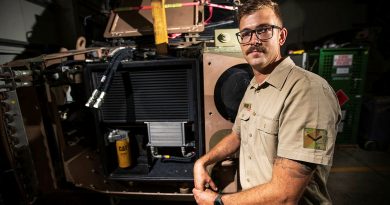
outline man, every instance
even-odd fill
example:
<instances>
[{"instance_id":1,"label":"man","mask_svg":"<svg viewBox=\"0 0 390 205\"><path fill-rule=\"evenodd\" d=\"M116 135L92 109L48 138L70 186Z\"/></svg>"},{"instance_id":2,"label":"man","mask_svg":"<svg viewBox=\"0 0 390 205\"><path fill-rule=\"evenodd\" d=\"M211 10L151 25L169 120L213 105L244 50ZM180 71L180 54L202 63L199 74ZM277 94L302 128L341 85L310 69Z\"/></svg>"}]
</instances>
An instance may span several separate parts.
<instances>
[{"instance_id":1,"label":"man","mask_svg":"<svg viewBox=\"0 0 390 205\"><path fill-rule=\"evenodd\" d=\"M193 194L198 204L294 204L332 204L326 188L326 183L332 162L337 128L341 116L337 98L333 90L325 80L317 75L296 66L289 57L282 58L280 48L285 42L287 35L287 29L283 27L281 16L278 5L270 0L247 0L239 9L238 15L240 31L237 35L244 56L253 69L254 77L250 83L242 100L231 134L228 135L206 154L196 161L194 168L194 185ZM206 170L207 166L224 159L239 150L240 154L239 159L240 182L243 190L236 193L219 195L215 184Z\"/></svg>"}]
</instances>

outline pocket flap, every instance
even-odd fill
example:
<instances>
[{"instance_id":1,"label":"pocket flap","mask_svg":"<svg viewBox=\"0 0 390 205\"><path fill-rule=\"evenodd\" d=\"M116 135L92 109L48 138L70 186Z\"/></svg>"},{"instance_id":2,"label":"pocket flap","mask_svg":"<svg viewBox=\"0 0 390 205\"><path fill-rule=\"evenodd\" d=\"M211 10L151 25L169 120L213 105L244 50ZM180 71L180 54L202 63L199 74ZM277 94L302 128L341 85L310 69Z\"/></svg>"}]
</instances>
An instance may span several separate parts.
<instances>
[{"instance_id":1,"label":"pocket flap","mask_svg":"<svg viewBox=\"0 0 390 205\"><path fill-rule=\"evenodd\" d=\"M251 111L247 109L244 108L244 109L240 111L239 116L240 119L245 121L249 120L249 119L251 115Z\"/></svg>"},{"instance_id":2,"label":"pocket flap","mask_svg":"<svg viewBox=\"0 0 390 205\"><path fill-rule=\"evenodd\" d=\"M278 132L279 127L278 120L275 120L267 118L261 116L260 118L259 116L258 128L259 129L262 131L267 132L265 133L276 135Z\"/></svg>"}]
</instances>

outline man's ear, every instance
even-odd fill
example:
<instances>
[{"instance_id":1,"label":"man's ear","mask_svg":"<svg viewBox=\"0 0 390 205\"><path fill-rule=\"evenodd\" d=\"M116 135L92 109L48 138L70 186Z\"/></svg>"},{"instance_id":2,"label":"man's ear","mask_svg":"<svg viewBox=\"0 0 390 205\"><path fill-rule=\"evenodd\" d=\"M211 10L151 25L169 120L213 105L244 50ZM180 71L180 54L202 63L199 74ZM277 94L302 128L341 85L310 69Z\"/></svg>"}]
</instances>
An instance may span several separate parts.
<instances>
[{"instance_id":1,"label":"man's ear","mask_svg":"<svg viewBox=\"0 0 390 205\"><path fill-rule=\"evenodd\" d=\"M287 36L288 32L286 28L282 28L280 31L279 38L279 45L281 46L285 43Z\"/></svg>"}]
</instances>

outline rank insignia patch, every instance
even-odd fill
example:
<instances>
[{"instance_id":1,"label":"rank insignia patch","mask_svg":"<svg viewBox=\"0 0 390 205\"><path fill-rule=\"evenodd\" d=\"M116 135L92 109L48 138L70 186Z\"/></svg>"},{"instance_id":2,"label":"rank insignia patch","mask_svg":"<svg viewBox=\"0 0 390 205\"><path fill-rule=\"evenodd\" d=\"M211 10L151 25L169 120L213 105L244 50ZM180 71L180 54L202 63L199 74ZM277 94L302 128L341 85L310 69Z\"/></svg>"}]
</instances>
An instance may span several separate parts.
<instances>
[{"instance_id":1,"label":"rank insignia patch","mask_svg":"<svg viewBox=\"0 0 390 205\"><path fill-rule=\"evenodd\" d=\"M323 129L305 128L304 127L303 142L303 147L306 148L320 150L326 150L327 140L327 130Z\"/></svg>"}]
</instances>

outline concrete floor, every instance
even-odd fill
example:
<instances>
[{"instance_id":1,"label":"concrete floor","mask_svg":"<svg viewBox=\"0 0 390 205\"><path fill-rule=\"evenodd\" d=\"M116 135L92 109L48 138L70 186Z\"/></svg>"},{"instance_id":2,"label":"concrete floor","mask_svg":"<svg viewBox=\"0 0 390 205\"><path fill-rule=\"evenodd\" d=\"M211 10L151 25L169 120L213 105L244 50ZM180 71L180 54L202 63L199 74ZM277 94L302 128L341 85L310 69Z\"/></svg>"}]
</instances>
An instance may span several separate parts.
<instances>
[{"instance_id":1,"label":"concrete floor","mask_svg":"<svg viewBox=\"0 0 390 205\"><path fill-rule=\"evenodd\" d=\"M336 146L334 161L331 173L329 177L328 184L329 191L333 199L334 205L369 205L373 204L378 205L390 205L390 150L382 151L370 151L364 150L356 146ZM126 200L115 200L110 202L110 199L101 195L80 193L76 194L71 192L66 194L63 193L47 197L36 204L71 204L75 205L82 204L86 205L91 204L110 204L123 205L127 204L136 205L147 204L170 205L195 205L195 202L160 201Z\"/></svg>"},{"instance_id":2,"label":"concrete floor","mask_svg":"<svg viewBox=\"0 0 390 205\"><path fill-rule=\"evenodd\" d=\"M346 147L340 146L335 149L335 157L331 173L328 180L328 185L329 191L333 199L334 205L346 205L350 204L357 205L365 205L369 204L382 205L390 205L390 150L384 151L369 151L361 149L357 147Z\"/></svg>"},{"instance_id":3,"label":"concrete floor","mask_svg":"<svg viewBox=\"0 0 390 205\"><path fill-rule=\"evenodd\" d=\"M334 160L332 170L328 180L328 188L333 200L334 205L369 205L373 204L378 205L390 205L390 150L376 151L370 151L362 149L357 146L338 145L335 150ZM148 202L148 204L182 204L187 205L194 204L196 203L182 202ZM124 201L119 204L145 204L141 201L132 201L124 202Z\"/></svg>"}]
</instances>

